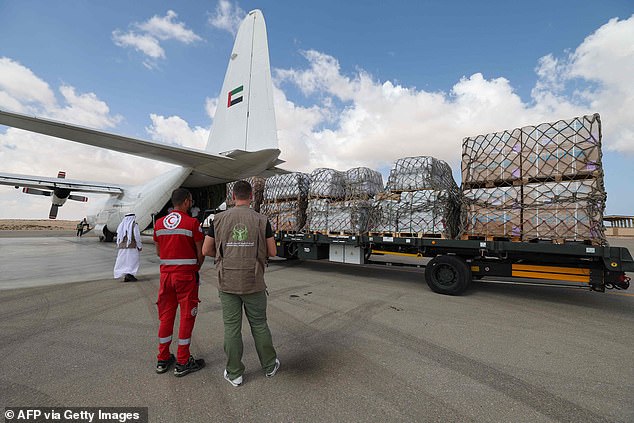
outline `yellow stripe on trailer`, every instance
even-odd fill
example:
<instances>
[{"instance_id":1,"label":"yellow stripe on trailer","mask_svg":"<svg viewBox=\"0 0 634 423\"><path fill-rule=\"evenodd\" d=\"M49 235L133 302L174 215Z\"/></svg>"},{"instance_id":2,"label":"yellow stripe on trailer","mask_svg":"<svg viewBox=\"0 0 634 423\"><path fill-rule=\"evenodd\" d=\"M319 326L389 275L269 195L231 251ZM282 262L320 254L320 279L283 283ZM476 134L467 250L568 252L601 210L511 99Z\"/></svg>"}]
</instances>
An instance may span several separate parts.
<instances>
[{"instance_id":1,"label":"yellow stripe on trailer","mask_svg":"<svg viewBox=\"0 0 634 423\"><path fill-rule=\"evenodd\" d=\"M552 266L522 265L524 264L512 264L512 276L517 277L539 279L543 279L575 282L590 283L590 269L582 268L575 268Z\"/></svg>"},{"instance_id":2,"label":"yellow stripe on trailer","mask_svg":"<svg viewBox=\"0 0 634 423\"><path fill-rule=\"evenodd\" d=\"M579 275L590 276L590 269L584 268L574 268L568 267L548 266L536 265L512 264L512 270L528 271L537 272L558 273L575 275Z\"/></svg>"},{"instance_id":3,"label":"yellow stripe on trailer","mask_svg":"<svg viewBox=\"0 0 634 423\"><path fill-rule=\"evenodd\" d=\"M420 253L416 254L408 253L397 252L378 250L374 250L374 249L370 251L372 254L385 255L392 255L410 257L418 258L422 258L424 256Z\"/></svg>"}]
</instances>

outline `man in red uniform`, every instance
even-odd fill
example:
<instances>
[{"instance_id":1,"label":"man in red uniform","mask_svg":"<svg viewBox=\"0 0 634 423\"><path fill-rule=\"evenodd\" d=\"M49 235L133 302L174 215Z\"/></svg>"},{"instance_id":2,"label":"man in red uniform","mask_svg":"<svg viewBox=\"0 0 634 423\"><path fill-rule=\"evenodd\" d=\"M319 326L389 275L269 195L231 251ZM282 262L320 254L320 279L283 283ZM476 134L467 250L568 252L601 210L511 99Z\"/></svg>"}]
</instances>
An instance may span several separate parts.
<instances>
[{"instance_id":1,"label":"man in red uniform","mask_svg":"<svg viewBox=\"0 0 634 423\"><path fill-rule=\"evenodd\" d=\"M176 360L174 376L182 376L199 370L205 366L204 359L194 359L190 354L191 336L197 314L199 299L198 295L199 287L198 271L204 260L201 250L204 235L198 221L186 213L193 203L191 194L187 189L179 188L172 193L171 200L174 208L172 212L155 222L154 237L157 254L160 258L160 285L157 304L160 323L159 328L159 349L156 373L166 373ZM177 356L170 353L170 347L177 306L180 306L180 321Z\"/></svg>"}]
</instances>

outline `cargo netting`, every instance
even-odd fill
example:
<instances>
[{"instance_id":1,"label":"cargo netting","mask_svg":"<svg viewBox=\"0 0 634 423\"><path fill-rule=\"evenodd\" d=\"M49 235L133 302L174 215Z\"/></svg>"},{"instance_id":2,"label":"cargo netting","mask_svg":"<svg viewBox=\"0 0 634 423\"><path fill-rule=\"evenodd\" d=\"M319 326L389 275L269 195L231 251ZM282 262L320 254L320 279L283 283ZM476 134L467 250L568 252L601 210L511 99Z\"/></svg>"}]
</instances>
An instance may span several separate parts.
<instances>
[{"instance_id":1,"label":"cargo netting","mask_svg":"<svg viewBox=\"0 0 634 423\"><path fill-rule=\"evenodd\" d=\"M458 237L461 227L461 198L459 189L453 177L450 166L445 162L428 156L402 158L396 161L389 175L386 192L377 195L373 203L373 212L369 232L389 235L422 237L427 236L450 238Z\"/></svg>"},{"instance_id":2,"label":"cargo netting","mask_svg":"<svg viewBox=\"0 0 634 423\"><path fill-rule=\"evenodd\" d=\"M275 231L298 232L304 227L306 219L307 198L310 185L310 177L306 174L297 172L277 175L267 178L264 189L264 201L261 206L261 213L267 216L274 232Z\"/></svg>"},{"instance_id":3,"label":"cargo netting","mask_svg":"<svg viewBox=\"0 0 634 423\"><path fill-rule=\"evenodd\" d=\"M333 234L357 234L367 232L371 214L373 210L371 200L378 193L383 192L383 182L381 174L374 170L364 167L359 167L342 172L333 169L321 168L317 169L311 173L311 186L309 191L306 230L314 232Z\"/></svg>"},{"instance_id":4,"label":"cargo netting","mask_svg":"<svg viewBox=\"0 0 634 423\"><path fill-rule=\"evenodd\" d=\"M253 192L253 199L250 206L254 211L260 212L260 207L262 203L265 183L265 178L259 177L251 177L249 178L243 179L251 184ZM226 188L226 202L227 208L234 207L235 203L232 198L233 192L233 188L236 181L227 183Z\"/></svg>"},{"instance_id":5,"label":"cargo netting","mask_svg":"<svg viewBox=\"0 0 634 423\"><path fill-rule=\"evenodd\" d=\"M343 200L345 197L345 173L333 169L323 168L319 168L312 171L310 175L311 184L309 190L309 199L325 198L335 200Z\"/></svg>"},{"instance_id":6,"label":"cargo netting","mask_svg":"<svg viewBox=\"0 0 634 423\"><path fill-rule=\"evenodd\" d=\"M601 144L601 123L599 114L595 114L472 137L464 139L462 151L462 187L466 204L467 218L463 232L465 236L511 238L515 240L584 241L605 244L603 217L607 195L604 189Z\"/></svg>"}]
</instances>

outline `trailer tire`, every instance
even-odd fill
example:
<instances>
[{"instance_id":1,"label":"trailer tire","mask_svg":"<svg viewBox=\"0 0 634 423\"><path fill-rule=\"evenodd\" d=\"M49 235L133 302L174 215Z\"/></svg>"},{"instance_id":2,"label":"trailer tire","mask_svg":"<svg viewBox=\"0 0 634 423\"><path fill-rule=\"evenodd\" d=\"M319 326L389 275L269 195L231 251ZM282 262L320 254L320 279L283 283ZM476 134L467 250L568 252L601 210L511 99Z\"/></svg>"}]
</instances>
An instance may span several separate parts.
<instances>
[{"instance_id":1,"label":"trailer tire","mask_svg":"<svg viewBox=\"0 0 634 423\"><path fill-rule=\"evenodd\" d=\"M448 295L460 295L468 288L472 279L471 269L463 259L457 256L443 255L434 258L427 264L425 272L425 278L427 283L431 290L437 293Z\"/></svg>"}]
</instances>

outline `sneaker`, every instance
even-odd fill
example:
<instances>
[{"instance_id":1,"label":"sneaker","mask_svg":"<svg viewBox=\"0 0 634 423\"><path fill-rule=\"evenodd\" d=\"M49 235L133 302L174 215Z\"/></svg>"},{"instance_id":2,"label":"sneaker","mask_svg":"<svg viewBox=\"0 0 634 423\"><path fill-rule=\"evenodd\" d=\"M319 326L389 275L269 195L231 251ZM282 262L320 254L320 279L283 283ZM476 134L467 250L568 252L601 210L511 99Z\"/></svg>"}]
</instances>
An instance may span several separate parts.
<instances>
[{"instance_id":1,"label":"sneaker","mask_svg":"<svg viewBox=\"0 0 634 423\"><path fill-rule=\"evenodd\" d=\"M241 376L239 376L233 380L229 378L229 377L227 372L225 368L224 373L224 379L228 381L232 386L237 387L241 385L243 381L243 377Z\"/></svg>"},{"instance_id":2,"label":"sneaker","mask_svg":"<svg viewBox=\"0 0 634 423\"><path fill-rule=\"evenodd\" d=\"M156 368L156 373L161 374L167 372L171 366L176 362L175 355L171 354L168 360L158 360Z\"/></svg>"},{"instance_id":3,"label":"sneaker","mask_svg":"<svg viewBox=\"0 0 634 423\"><path fill-rule=\"evenodd\" d=\"M280 363L279 359L276 358L275 363L275 365L272 371L266 373L266 377L270 377L268 378L275 376L280 367Z\"/></svg>"},{"instance_id":4,"label":"sneaker","mask_svg":"<svg viewBox=\"0 0 634 423\"><path fill-rule=\"evenodd\" d=\"M186 364L182 364L176 363L174 371L174 376L180 377L199 370L205 367L205 363L204 359L195 359L191 356Z\"/></svg>"}]
</instances>

